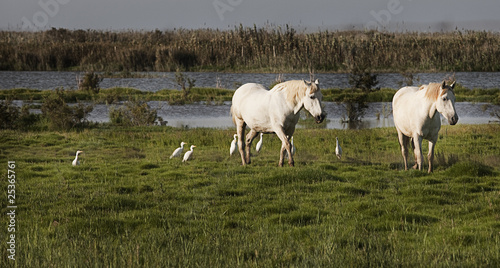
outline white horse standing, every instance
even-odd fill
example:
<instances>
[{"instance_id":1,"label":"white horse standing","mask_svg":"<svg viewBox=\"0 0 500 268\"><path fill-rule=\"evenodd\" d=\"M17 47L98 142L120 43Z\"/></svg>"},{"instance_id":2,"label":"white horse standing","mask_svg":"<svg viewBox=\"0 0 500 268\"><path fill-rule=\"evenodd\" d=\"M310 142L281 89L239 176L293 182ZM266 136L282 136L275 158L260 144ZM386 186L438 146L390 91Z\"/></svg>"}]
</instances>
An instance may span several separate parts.
<instances>
[{"instance_id":1,"label":"white horse standing","mask_svg":"<svg viewBox=\"0 0 500 268\"><path fill-rule=\"evenodd\" d=\"M278 84L270 90L259 84L251 83L246 84L237 89L233 96L231 110L232 117L237 129L238 139L238 147L241 157L243 165L251 163L250 156L250 147L253 140L259 132L268 133L276 133L282 142L280 157L279 166L283 166L284 153L285 149L291 157L289 159L289 165L294 167L294 162L288 137L292 137L297 123L300 117L299 112L303 107L314 117L317 123L321 123L325 117L321 103L322 95L320 91L318 79L314 82L307 82L303 80L294 80ZM245 129L247 125L251 129L244 140L245 133ZM243 141L246 140L246 157Z\"/></svg>"},{"instance_id":2,"label":"white horse standing","mask_svg":"<svg viewBox=\"0 0 500 268\"><path fill-rule=\"evenodd\" d=\"M442 114L448 121L450 125L455 125L458 121L458 116L455 109L455 99L454 90L455 82L448 86L443 82L442 84L436 83L432 83L419 87L404 87L397 91L393 98L392 104L394 121L397 131L404 162L405 170L407 170L407 158L408 156L407 145L411 138L413 141L412 146L414 150L415 162L414 168L422 170L423 160L421 145L423 139L427 139L429 142L428 160L429 164L428 173L432 172L432 163L434 156L434 147L437 141L441 123L440 117L438 113Z\"/></svg>"}]
</instances>

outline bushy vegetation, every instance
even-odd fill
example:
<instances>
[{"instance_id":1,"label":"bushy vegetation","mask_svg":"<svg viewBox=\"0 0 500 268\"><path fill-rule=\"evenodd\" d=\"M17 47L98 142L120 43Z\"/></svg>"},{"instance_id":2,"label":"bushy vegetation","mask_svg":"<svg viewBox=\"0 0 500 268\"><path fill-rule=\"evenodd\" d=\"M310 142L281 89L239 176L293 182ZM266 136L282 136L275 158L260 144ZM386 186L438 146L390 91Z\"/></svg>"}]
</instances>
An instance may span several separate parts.
<instances>
[{"instance_id":1,"label":"bushy vegetation","mask_svg":"<svg viewBox=\"0 0 500 268\"><path fill-rule=\"evenodd\" d=\"M344 116L343 121L351 123L361 121L365 114L365 112L369 105L367 105L369 94L380 90L380 88L375 86L378 85L377 74L373 74L367 58L356 58L351 61L349 65L349 76L348 81L351 87L342 102L345 108L347 114Z\"/></svg>"},{"instance_id":2,"label":"bushy vegetation","mask_svg":"<svg viewBox=\"0 0 500 268\"><path fill-rule=\"evenodd\" d=\"M110 106L109 117L112 124L126 126L149 126L154 125L159 118L157 114L157 109L152 109L146 102L134 100L130 100L120 107Z\"/></svg>"},{"instance_id":3,"label":"bushy vegetation","mask_svg":"<svg viewBox=\"0 0 500 268\"><path fill-rule=\"evenodd\" d=\"M3 101L0 101L0 129L12 129L17 127L19 115L20 112L18 107L13 104L11 100L7 100Z\"/></svg>"},{"instance_id":4,"label":"bushy vegetation","mask_svg":"<svg viewBox=\"0 0 500 268\"><path fill-rule=\"evenodd\" d=\"M20 108L14 104L10 100L0 101L0 129L38 130L47 128L51 130L68 130L77 128L80 129L89 125L89 122L85 119L93 109L93 105L87 105L80 103L69 105L66 101L65 90L61 89L57 89L53 91L49 91L44 94L43 101L40 107L42 114L35 114L30 112L30 103L25 104Z\"/></svg>"},{"instance_id":5,"label":"bushy vegetation","mask_svg":"<svg viewBox=\"0 0 500 268\"><path fill-rule=\"evenodd\" d=\"M181 72L178 70L175 74L175 78L174 80L176 83L180 88L181 94L182 92L181 98L175 98L171 95L169 100L168 100L170 104L175 105L179 105L191 102L194 100L190 96L192 88L194 87L196 80L189 77L185 74Z\"/></svg>"},{"instance_id":6,"label":"bushy vegetation","mask_svg":"<svg viewBox=\"0 0 500 268\"><path fill-rule=\"evenodd\" d=\"M67 130L75 128L81 128L87 125L88 121L86 119L87 115L93 110L93 106L80 103L71 106L66 103L64 95L65 91L61 89L56 89L44 99L41 109L43 117L47 119L49 124L49 129L54 130Z\"/></svg>"},{"instance_id":7,"label":"bushy vegetation","mask_svg":"<svg viewBox=\"0 0 500 268\"><path fill-rule=\"evenodd\" d=\"M442 127L436 151L440 156L433 174L413 170L403 171L396 129L346 130L317 130L298 129L294 135L296 168L277 168L278 154L281 143L275 135L265 135L263 149L249 166L242 167L238 156L229 157L229 145L235 130L197 129L188 130L165 127L102 127L79 132L20 132L0 129L0 162L16 161L16 175L20 178L16 185L17 218L15 267L32 267L89 266L142 267L433 267L437 266L496 267L500 266L500 197L500 125L458 125ZM185 163L168 157L181 141L196 145L192 161ZM335 137L339 137L344 153L342 161L335 157ZM80 156L81 166L72 167L71 162L77 149L85 152ZM7 265L14 264L2 253L0 263ZM8 226L8 217L0 217L0 225ZM7 180L0 180L0 188L7 189ZM0 252L6 252L7 243L0 243ZM0 205L5 209L7 198L1 198Z\"/></svg>"},{"instance_id":8,"label":"bushy vegetation","mask_svg":"<svg viewBox=\"0 0 500 268\"><path fill-rule=\"evenodd\" d=\"M224 31L209 29L190 30L182 29L159 31L117 31L53 29L39 32L0 31L0 70L55 70L110 71L201 71L205 70L230 71L305 72L312 69L318 72L348 72L350 62L354 59L367 58L373 72L458 71L500 71L500 61L490 59L500 59L500 34L492 32L470 31L458 31L446 33L421 33L417 32L393 33L370 31L335 31L299 32L287 26L249 28L240 26L233 29Z\"/></svg>"},{"instance_id":9,"label":"bushy vegetation","mask_svg":"<svg viewBox=\"0 0 500 268\"><path fill-rule=\"evenodd\" d=\"M96 73L92 72L87 72L80 78L78 78L78 87L80 90L91 91L95 93L99 93L100 89L100 83L103 79L104 78L100 75Z\"/></svg>"}]
</instances>

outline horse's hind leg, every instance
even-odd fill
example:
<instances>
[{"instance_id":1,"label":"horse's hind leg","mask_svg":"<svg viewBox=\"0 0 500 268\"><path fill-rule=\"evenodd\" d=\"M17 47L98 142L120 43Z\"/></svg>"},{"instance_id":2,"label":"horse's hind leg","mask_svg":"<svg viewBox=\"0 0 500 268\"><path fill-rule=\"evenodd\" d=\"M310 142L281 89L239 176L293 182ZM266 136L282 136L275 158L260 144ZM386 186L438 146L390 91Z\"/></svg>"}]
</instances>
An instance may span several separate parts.
<instances>
[{"instance_id":1,"label":"horse's hind leg","mask_svg":"<svg viewBox=\"0 0 500 268\"><path fill-rule=\"evenodd\" d=\"M408 168L407 163L408 153L407 146L409 141L409 137L406 136L399 131L398 132L398 137L400 145L401 151L403 157L404 163L404 167L406 171Z\"/></svg>"},{"instance_id":2,"label":"horse's hind leg","mask_svg":"<svg viewBox=\"0 0 500 268\"><path fill-rule=\"evenodd\" d=\"M236 126L238 139L238 150L239 150L242 161L242 165L244 165L246 164L245 155L245 145L243 141L244 141L245 136L245 132L246 124L243 120L239 119L235 119Z\"/></svg>"},{"instance_id":3,"label":"horse's hind leg","mask_svg":"<svg viewBox=\"0 0 500 268\"><path fill-rule=\"evenodd\" d=\"M417 169L418 167L418 163L417 158L418 158L417 154L415 150L415 145L413 137L412 139L411 137L410 142L412 150L414 153L414 166L413 164L412 169Z\"/></svg>"},{"instance_id":4,"label":"horse's hind leg","mask_svg":"<svg viewBox=\"0 0 500 268\"><path fill-rule=\"evenodd\" d=\"M246 138L246 163L249 164L251 163L250 157L251 149L251 145L256 136L259 134L258 132L252 129L247 135Z\"/></svg>"},{"instance_id":5,"label":"horse's hind leg","mask_svg":"<svg viewBox=\"0 0 500 268\"><path fill-rule=\"evenodd\" d=\"M413 145L415 158L415 162L416 162L413 168L416 169L422 170L423 164L423 159L421 146L422 142L422 137L420 136L413 138Z\"/></svg>"}]
</instances>

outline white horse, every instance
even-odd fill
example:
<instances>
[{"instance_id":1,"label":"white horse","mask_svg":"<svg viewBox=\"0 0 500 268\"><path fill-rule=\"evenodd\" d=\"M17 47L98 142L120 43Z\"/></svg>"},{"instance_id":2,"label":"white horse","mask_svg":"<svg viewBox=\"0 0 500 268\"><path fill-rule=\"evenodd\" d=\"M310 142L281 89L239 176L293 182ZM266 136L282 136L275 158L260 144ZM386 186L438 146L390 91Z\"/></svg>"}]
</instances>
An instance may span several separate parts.
<instances>
[{"instance_id":1,"label":"white horse","mask_svg":"<svg viewBox=\"0 0 500 268\"><path fill-rule=\"evenodd\" d=\"M325 117L321 103L322 95L320 91L318 79L314 82L307 82L303 80L294 80L285 82L278 84L269 90L261 84L249 83L242 86L236 90L233 96L231 110L232 117L237 129L238 139L238 147L241 157L243 165L251 163L250 156L250 147L253 140L260 132L267 133L276 133L282 142L280 157L279 166L283 166L284 153L285 149L290 157L291 155L290 141L287 137L292 137L297 123L300 117L299 112L303 107L312 114L317 123L321 123ZM250 131L244 139L245 129L248 124ZM288 162L290 166L294 166L294 160L291 156ZM244 140L246 141L246 158L245 155Z\"/></svg>"},{"instance_id":2,"label":"white horse","mask_svg":"<svg viewBox=\"0 0 500 268\"><path fill-rule=\"evenodd\" d=\"M422 170L423 160L421 145L423 139L427 139L429 142L428 160L429 164L428 173L432 172L432 163L434 156L434 147L437 141L441 123L440 117L438 113L442 114L448 121L450 125L455 125L458 121L458 116L455 109L455 99L454 90L455 82L448 86L443 82L442 84L436 83L432 83L419 87L404 87L397 91L393 98L393 115L394 121L397 131L405 168L407 171L407 158L408 156L407 145L411 138L413 141L412 146L414 150L415 160L415 164L413 168Z\"/></svg>"}]
</instances>

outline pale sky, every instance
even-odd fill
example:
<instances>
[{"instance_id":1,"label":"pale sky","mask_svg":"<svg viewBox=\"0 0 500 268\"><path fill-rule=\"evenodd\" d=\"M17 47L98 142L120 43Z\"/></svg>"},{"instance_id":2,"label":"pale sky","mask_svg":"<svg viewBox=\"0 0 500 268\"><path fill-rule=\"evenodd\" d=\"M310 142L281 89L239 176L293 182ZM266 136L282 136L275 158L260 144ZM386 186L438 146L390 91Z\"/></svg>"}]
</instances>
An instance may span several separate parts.
<instances>
[{"instance_id":1,"label":"pale sky","mask_svg":"<svg viewBox=\"0 0 500 268\"><path fill-rule=\"evenodd\" d=\"M288 24L294 28L314 30L319 29L343 29L382 28L401 31L408 30L442 30L467 29L500 31L500 0L352 0L344 1L320 0L151 0L0 0L0 30L16 30L25 29L42 30L52 28L122 30L132 29L141 30L184 28L205 28L232 29L240 24L247 26L283 25Z\"/></svg>"}]
</instances>

